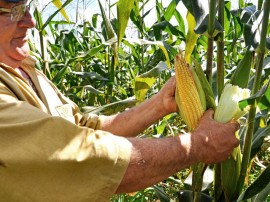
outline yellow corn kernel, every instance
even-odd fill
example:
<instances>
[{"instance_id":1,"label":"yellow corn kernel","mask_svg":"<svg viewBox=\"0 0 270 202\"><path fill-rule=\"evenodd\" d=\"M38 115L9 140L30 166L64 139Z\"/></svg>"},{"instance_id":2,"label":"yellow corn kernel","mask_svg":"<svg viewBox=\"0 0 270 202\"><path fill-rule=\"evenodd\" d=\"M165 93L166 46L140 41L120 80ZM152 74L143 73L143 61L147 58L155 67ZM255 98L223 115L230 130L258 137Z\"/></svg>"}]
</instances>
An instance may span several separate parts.
<instances>
[{"instance_id":1,"label":"yellow corn kernel","mask_svg":"<svg viewBox=\"0 0 270 202\"><path fill-rule=\"evenodd\" d=\"M176 101L181 115L183 119L191 131L197 127L200 118L203 114L205 110L204 109L201 102L199 93L197 89L195 81L193 77L191 68L189 66L179 53L175 58L174 63L175 68L176 88Z\"/></svg>"}]
</instances>

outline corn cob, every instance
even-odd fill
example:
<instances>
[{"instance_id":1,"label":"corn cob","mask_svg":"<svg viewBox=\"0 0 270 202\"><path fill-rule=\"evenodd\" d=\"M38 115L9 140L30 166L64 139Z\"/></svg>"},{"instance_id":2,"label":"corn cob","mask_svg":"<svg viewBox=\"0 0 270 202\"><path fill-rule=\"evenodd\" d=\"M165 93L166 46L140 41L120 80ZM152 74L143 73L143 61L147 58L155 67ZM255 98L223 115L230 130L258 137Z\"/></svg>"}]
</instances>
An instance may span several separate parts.
<instances>
[{"instance_id":1,"label":"corn cob","mask_svg":"<svg viewBox=\"0 0 270 202\"><path fill-rule=\"evenodd\" d=\"M184 60L180 54L175 56L174 64L175 68L176 84L176 91L175 95L180 114L183 119L191 131L197 127L199 120L203 114L206 109L206 101L204 91L202 87L199 79L195 71L191 69L187 62ZM201 189L202 189L203 175L205 168L205 163L199 163L192 166L193 173L192 180L192 187L194 195L194 201L199 201Z\"/></svg>"},{"instance_id":2,"label":"corn cob","mask_svg":"<svg viewBox=\"0 0 270 202\"><path fill-rule=\"evenodd\" d=\"M243 89L231 84L226 84L221 95L219 102L214 115L215 120L220 122L225 123L231 120L238 120L242 116L247 113L248 107L243 110L239 109L238 103L240 100L248 98L250 95L250 91L247 89ZM235 201L237 196L236 192L236 188L237 184L240 174L242 158L241 153L240 146L236 147L230 157L225 161L221 163L221 188L224 193L225 198L227 202Z\"/></svg>"},{"instance_id":3,"label":"corn cob","mask_svg":"<svg viewBox=\"0 0 270 202\"><path fill-rule=\"evenodd\" d=\"M205 96L203 91L200 85L199 79L196 78L196 74L189 66L179 53L177 54L174 61L175 70L176 84L176 100L179 110L181 116L189 128L191 130L195 129L198 123L200 118L203 114L205 110L206 106Z\"/></svg>"}]
</instances>

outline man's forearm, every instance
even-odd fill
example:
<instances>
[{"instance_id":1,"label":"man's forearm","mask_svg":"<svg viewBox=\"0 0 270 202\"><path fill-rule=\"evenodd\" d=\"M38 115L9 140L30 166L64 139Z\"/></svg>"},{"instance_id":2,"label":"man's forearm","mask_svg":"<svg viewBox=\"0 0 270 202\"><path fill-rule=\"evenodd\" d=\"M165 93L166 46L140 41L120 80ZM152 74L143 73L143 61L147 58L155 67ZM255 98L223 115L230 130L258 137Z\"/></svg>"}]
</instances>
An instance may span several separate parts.
<instances>
[{"instance_id":1,"label":"man's forearm","mask_svg":"<svg viewBox=\"0 0 270 202\"><path fill-rule=\"evenodd\" d=\"M147 139L131 138L127 139L132 143L132 153L129 166L128 167L121 183L116 193L129 192L139 190L154 184L163 180L180 170L189 166L195 163L202 162L208 164L218 163L225 160L231 153L235 147L239 145L239 141L235 136L235 131L239 129L239 123L226 123L228 124L219 123L213 120L213 110L208 110L200 120L198 127L191 133L181 135L176 137L172 137L156 139Z\"/></svg>"},{"instance_id":2,"label":"man's forearm","mask_svg":"<svg viewBox=\"0 0 270 202\"><path fill-rule=\"evenodd\" d=\"M128 137L133 137L137 135L142 132L152 124L167 114L165 110L162 109L162 107L161 100L158 100L158 97L154 96L152 98L144 102L139 105L119 114L106 117L102 125L102 130L104 130L113 133L113 134Z\"/></svg>"},{"instance_id":3,"label":"man's forearm","mask_svg":"<svg viewBox=\"0 0 270 202\"><path fill-rule=\"evenodd\" d=\"M191 134L185 134L178 137L174 137L159 139L149 139L131 138L130 141L133 146L131 160L126 172L121 183L116 192L117 193L124 193L130 192L137 191L157 183L163 180L184 168L189 166L194 163L198 160L193 149L196 147L191 147Z\"/></svg>"}]
</instances>

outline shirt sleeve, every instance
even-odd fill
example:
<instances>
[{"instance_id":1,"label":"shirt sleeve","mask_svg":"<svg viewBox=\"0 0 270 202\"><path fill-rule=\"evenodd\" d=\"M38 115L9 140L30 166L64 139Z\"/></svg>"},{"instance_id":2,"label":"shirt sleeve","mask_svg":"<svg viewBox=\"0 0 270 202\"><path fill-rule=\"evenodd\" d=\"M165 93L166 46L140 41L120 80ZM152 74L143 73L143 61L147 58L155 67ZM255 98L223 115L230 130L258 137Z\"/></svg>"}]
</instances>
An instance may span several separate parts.
<instances>
[{"instance_id":1,"label":"shirt sleeve","mask_svg":"<svg viewBox=\"0 0 270 202\"><path fill-rule=\"evenodd\" d=\"M22 202L37 201L56 201L62 202L86 201L97 202L108 201L117 188L125 172L129 162L131 153L131 144L127 139L113 135L107 132L73 124L64 118L52 116L35 107L25 102L17 100L9 89L4 88L0 82L0 196L1 200L8 202L18 201Z\"/></svg>"}]
</instances>

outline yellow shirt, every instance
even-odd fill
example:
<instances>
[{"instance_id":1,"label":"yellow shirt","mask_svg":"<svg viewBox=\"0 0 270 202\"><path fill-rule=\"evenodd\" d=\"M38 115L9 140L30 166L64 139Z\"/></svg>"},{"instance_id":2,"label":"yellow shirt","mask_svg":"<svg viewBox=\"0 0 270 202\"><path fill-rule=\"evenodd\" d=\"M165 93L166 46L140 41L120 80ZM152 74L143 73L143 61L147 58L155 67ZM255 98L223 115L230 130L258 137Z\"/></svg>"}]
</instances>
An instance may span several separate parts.
<instances>
[{"instance_id":1,"label":"yellow shirt","mask_svg":"<svg viewBox=\"0 0 270 202\"><path fill-rule=\"evenodd\" d=\"M104 131L99 130L102 123L102 118L92 114L82 114L74 103L62 95L50 81L40 72L34 69L34 59L28 58L23 61L22 69L30 76L38 91L38 96L35 92L23 77L12 68L0 62L0 201L11 202L41 202L46 201L69 202L81 202L79 201L96 202L109 201L119 184L125 172L130 159L131 151L131 144L124 138L116 136ZM38 77L41 77L48 82L51 88L53 88L62 105L53 107L47 99L40 85Z\"/></svg>"}]
</instances>

